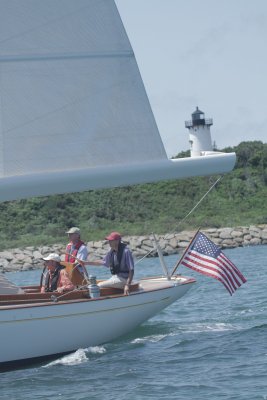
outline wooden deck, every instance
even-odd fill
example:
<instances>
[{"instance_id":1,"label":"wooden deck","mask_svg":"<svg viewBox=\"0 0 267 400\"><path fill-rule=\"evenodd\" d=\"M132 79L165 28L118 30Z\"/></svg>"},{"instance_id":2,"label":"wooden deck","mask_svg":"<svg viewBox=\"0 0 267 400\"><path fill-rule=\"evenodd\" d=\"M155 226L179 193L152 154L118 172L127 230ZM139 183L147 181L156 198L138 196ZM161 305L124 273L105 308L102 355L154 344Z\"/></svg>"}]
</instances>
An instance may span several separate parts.
<instances>
[{"instance_id":1,"label":"wooden deck","mask_svg":"<svg viewBox=\"0 0 267 400\"><path fill-rule=\"evenodd\" d=\"M84 299L90 299L89 290L87 289L75 289L69 292L61 293L55 292L51 292L41 293L40 286L25 286L20 288L24 289L24 293L14 294L0 294L0 306L7 306L29 304L43 303L75 300ZM100 288L100 297L114 296L123 295L124 292L123 289L109 288ZM139 284L130 285L130 292L138 291Z\"/></svg>"},{"instance_id":2,"label":"wooden deck","mask_svg":"<svg viewBox=\"0 0 267 400\"><path fill-rule=\"evenodd\" d=\"M63 293L53 292L49 292L41 293L41 286L24 286L20 288L24 291L24 293L10 294L0 294L0 309L3 308L15 306L28 306L46 303L51 304L60 302L75 301L79 300L84 301L91 300L90 297L88 288L83 286L79 288L79 287L71 291ZM173 276L171 280L168 280L164 277L157 276L159 277L152 277L143 279L139 282L133 283L130 287L130 293L146 292L163 289L177 285L195 282L195 280L190 278L179 276ZM110 297L121 296L125 295L123 289L111 288L100 288L100 299Z\"/></svg>"}]
</instances>

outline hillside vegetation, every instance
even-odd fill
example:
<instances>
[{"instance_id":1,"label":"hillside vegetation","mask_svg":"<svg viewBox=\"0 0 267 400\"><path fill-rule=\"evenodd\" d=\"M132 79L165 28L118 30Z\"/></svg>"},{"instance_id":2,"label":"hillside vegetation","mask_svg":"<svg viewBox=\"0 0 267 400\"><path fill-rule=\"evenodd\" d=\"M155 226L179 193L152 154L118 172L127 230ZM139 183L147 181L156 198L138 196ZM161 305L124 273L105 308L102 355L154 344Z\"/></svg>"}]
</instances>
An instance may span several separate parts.
<instances>
[{"instance_id":1,"label":"hillside vegetation","mask_svg":"<svg viewBox=\"0 0 267 400\"><path fill-rule=\"evenodd\" d=\"M223 177L220 181L193 213L184 220L187 215L218 178L217 176L194 178L113 189L91 191L80 193L61 195L10 202L0 204L0 249L36 245L52 244L58 242L66 242L66 236L65 231L71 226L80 226L84 240L100 240L111 230L118 230L124 235L140 235L155 232L161 234L199 227L213 227L232 226L267 223L267 145L259 141L240 143L237 147L223 149L225 152L237 152L237 162L233 171ZM187 156L189 152L181 152L177 157Z\"/></svg>"}]
</instances>

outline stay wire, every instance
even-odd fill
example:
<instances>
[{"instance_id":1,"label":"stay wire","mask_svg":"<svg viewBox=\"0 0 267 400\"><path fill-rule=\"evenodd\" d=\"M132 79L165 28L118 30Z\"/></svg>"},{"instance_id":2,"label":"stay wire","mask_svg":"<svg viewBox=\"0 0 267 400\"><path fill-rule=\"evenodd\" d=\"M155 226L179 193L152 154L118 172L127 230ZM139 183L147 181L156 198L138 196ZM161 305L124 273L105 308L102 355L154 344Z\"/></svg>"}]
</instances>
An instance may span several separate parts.
<instances>
[{"instance_id":1,"label":"stay wire","mask_svg":"<svg viewBox=\"0 0 267 400\"><path fill-rule=\"evenodd\" d=\"M201 203L210 192L223 177L222 174L212 185L209 189L202 197L197 203L184 218L180 221L179 222L177 226L178 227L189 217ZM163 238L166 239L167 237L167 236Z\"/></svg>"},{"instance_id":2,"label":"stay wire","mask_svg":"<svg viewBox=\"0 0 267 400\"><path fill-rule=\"evenodd\" d=\"M223 177L222 174L211 186L208 190L201 198L196 204L182 220L180 221L179 222L177 226L178 227L191 215L202 202L205 198L218 183ZM138 264L139 263L151 253L156 250L153 248L134 264ZM169 235L174 234L176 233L174 231L173 233L169 233L165 235L163 239L165 240L167 239Z\"/></svg>"}]
</instances>

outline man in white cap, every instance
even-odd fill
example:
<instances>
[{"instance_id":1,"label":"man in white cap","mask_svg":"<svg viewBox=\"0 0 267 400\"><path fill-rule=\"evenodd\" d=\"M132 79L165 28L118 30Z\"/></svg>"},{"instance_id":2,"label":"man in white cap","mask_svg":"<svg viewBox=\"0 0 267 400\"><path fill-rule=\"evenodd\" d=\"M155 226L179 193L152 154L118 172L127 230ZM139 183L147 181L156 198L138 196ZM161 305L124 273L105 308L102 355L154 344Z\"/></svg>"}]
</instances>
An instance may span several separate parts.
<instances>
[{"instance_id":1,"label":"man in white cap","mask_svg":"<svg viewBox=\"0 0 267 400\"><path fill-rule=\"evenodd\" d=\"M75 263L76 259L78 259L82 261L86 261L88 256L88 252L87 248L85 244L81 239L80 234L80 229L77 227L72 227L66 232L68 235L70 242L66 245L65 260L66 262ZM83 265L79 264L76 267L79 272L84 276L85 274L87 277L87 272L85 267Z\"/></svg>"},{"instance_id":2,"label":"man in white cap","mask_svg":"<svg viewBox=\"0 0 267 400\"><path fill-rule=\"evenodd\" d=\"M60 264L60 256L56 253L52 253L43 258L47 271L44 282L44 284L41 289L41 293L48 292L53 292L55 291L59 293L63 293L63 292L72 290L76 287L72 283L65 269L65 267Z\"/></svg>"}]
</instances>

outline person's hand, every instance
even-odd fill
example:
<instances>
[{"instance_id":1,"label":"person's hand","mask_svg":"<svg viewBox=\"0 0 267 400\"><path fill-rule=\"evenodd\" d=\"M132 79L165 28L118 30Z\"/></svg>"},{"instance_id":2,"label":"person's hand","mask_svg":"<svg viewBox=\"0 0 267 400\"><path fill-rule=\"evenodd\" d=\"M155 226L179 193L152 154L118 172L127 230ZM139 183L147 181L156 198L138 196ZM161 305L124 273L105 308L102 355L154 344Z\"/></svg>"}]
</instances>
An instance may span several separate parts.
<instances>
[{"instance_id":1,"label":"person's hand","mask_svg":"<svg viewBox=\"0 0 267 400\"><path fill-rule=\"evenodd\" d=\"M124 287L124 293L125 295L129 295L130 291L129 285L127 283Z\"/></svg>"},{"instance_id":2,"label":"person's hand","mask_svg":"<svg viewBox=\"0 0 267 400\"><path fill-rule=\"evenodd\" d=\"M64 288L62 287L61 287L57 289L58 294L59 293L63 293L64 292Z\"/></svg>"}]
</instances>

